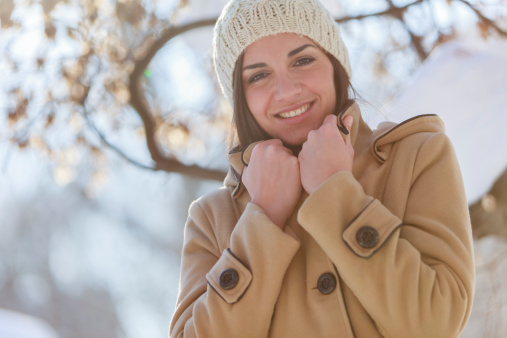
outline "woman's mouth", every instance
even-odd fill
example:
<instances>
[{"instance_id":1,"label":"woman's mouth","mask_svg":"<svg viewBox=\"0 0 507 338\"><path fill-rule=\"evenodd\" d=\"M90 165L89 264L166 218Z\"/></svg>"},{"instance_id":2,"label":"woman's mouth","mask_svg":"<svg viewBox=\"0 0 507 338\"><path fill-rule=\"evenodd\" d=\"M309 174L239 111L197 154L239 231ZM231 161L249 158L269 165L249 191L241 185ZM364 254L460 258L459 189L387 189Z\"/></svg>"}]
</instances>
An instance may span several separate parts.
<instances>
[{"instance_id":1,"label":"woman's mouth","mask_svg":"<svg viewBox=\"0 0 507 338\"><path fill-rule=\"evenodd\" d=\"M307 111L311 106L311 103L308 103L297 109L287 112L277 114L278 117L285 119L296 117L301 115Z\"/></svg>"}]
</instances>

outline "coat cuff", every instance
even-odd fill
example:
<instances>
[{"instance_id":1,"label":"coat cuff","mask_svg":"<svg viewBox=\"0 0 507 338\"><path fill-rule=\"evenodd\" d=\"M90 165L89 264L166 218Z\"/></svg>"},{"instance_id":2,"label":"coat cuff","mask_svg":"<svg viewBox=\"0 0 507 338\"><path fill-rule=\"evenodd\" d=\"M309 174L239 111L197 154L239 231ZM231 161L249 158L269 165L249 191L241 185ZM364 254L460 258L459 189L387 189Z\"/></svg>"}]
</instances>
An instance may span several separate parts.
<instances>
[{"instance_id":1,"label":"coat cuff","mask_svg":"<svg viewBox=\"0 0 507 338\"><path fill-rule=\"evenodd\" d=\"M341 171L330 178L315 190L305 201L298 214L298 221L326 251L336 247L336 240L341 239L354 254L363 258L368 258L378 251L393 232L401 225L401 221L378 201L367 195L360 184L349 171Z\"/></svg>"},{"instance_id":2,"label":"coat cuff","mask_svg":"<svg viewBox=\"0 0 507 338\"><path fill-rule=\"evenodd\" d=\"M390 236L401 224L400 220L390 212L386 212L379 200L373 200L347 227L343 233L342 238L349 248L358 256L364 258L368 258L380 249Z\"/></svg>"},{"instance_id":3,"label":"coat cuff","mask_svg":"<svg viewBox=\"0 0 507 338\"><path fill-rule=\"evenodd\" d=\"M232 304L237 302L241 298L248 288L252 279L252 272L232 253L230 249L226 249L212 269L207 273L206 278L208 283L227 303Z\"/></svg>"},{"instance_id":4,"label":"coat cuff","mask_svg":"<svg viewBox=\"0 0 507 338\"><path fill-rule=\"evenodd\" d=\"M260 207L253 203L248 203L231 235L230 247L235 256L244 263L250 269L256 273L258 268L266 269L266 261L274 261L279 268L283 266L283 272L287 268L300 245L299 239L287 228L283 231L273 223Z\"/></svg>"}]
</instances>

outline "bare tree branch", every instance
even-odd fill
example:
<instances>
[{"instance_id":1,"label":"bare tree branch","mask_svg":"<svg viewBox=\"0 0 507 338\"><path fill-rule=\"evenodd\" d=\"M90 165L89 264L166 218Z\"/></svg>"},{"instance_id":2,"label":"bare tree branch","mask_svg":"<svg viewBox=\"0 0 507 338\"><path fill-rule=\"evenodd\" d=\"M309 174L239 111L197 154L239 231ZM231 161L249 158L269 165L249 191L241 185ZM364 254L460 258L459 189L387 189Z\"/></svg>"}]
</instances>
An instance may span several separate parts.
<instances>
[{"instance_id":1,"label":"bare tree branch","mask_svg":"<svg viewBox=\"0 0 507 338\"><path fill-rule=\"evenodd\" d=\"M482 199L469 206L470 214L472 225L473 233L475 237L480 238L489 235L496 235L504 237L507 237L507 168L494 183L489 192L482 197Z\"/></svg>"},{"instance_id":2,"label":"bare tree branch","mask_svg":"<svg viewBox=\"0 0 507 338\"><path fill-rule=\"evenodd\" d=\"M507 37L507 31L501 28L492 20L484 16L481 11L467 1L465 0L456 0L464 4L470 8L479 18L482 22L484 22L487 26L492 28L499 34L504 37Z\"/></svg>"},{"instance_id":3,"label":"bare tree branch","mask_svg":"<svg viewBox=\"0 0 507 338\"><path fill-rule=\"evenodd\" d=\"M421 62L425 60L429 55L429 54L424 48L422 44L423 38L424 37L415 34L407 27L406 26L407 31L411 38L411 43L414 48L416 51Z\"/></svg>"},{"instance_id":4,"label":"bare tree branch","mask_svg":"<svg viewBox=\"0 0 507 338\"><path fill-rule=\"evenodd\" d=\"M392 0L388 0L389 9L384 12L388 15L399 21L404 27L407 32L410 36L411 40L410 39L411 44L415 50L421 62L427 58L429 54L425 50L422 44L423 37L415 34L408 26L404 18L404 14L409 7L415 5L419 4L423 2L423 0L419 0L410 4L406 5L402 7L397 7L393 4Z\"/></svg>"},{"instance_id":5,"label":"bare tree branch","mask_svg":"<svg viewBox=\"0 0 507 338\"><path fill-rule=\"evenodd\" d=\"M129 89L130 95L130 103L140 116L143 122L145 130L148 149L155 164L154 170L162 170L190 175L200 178L222 181L225 177L226 173L219 170L212 170L195 166L187 166L175 159L166 157L162 154L156 142L156 124L154 118L149 109L142 85L140 83L140 79L152 59L155 55L170 39L193 29L214 25L217 19L209 19L194 22L189 24L177 27L173 26L168 28L162 32L159 38L155 41L142 59L136 62L134 70L130 77Z\"/></svg>"},{"instance_id":6,"label":"bare tree branch","mask_svg":"<svg viewBox=\"0 0 507 338\"><path fill-rule=\"evenodd\" d=\"M87 107L83 104L82 110L82 114L85 119L87 123L99 137L101 141L104 145L112 150L128 162L134 165L144 169L155 170L154 166L149 166L141 163L131 158L127 155L120 149L108 141L104 134L98 129L89 116Z\"/></svg>"},{"instance_id":7,"label":"bare tree branch","mask_svg":"<svg viewBox=\"0 0 507 338\"><path fill-rule=\"evenodd\" d=\"M401 7L396 7L390 1L390 6L387 10L379 12L369 14L353 16L347 16L336 19L336 22L341 23L350 21L355 20L361 20L372 17L389 16L402 20L402 14L410 7L421 3L426 0L418 0L414 2Z\"/></svg>"},{"instance_id":8,"label":"bare tree branch","mask_svg":"<svg viewBox=\"0 0 507 338\"><path fill-rule=\"evenodd\" d=\"M103 144L128 162L140 168L154 171L161 170L178 173L185 174L199 178L223 181L226 173L222 171L207 169L196 166L186 166L174 159L170 159L166 158L164 162L152 166L146 165L138 161L133 159L118 147L108 141L107 137L99 130L90 118L87 109L84 104L82 108L83 115L87 123L98 136Z\"/></svg>"}]
</instances>

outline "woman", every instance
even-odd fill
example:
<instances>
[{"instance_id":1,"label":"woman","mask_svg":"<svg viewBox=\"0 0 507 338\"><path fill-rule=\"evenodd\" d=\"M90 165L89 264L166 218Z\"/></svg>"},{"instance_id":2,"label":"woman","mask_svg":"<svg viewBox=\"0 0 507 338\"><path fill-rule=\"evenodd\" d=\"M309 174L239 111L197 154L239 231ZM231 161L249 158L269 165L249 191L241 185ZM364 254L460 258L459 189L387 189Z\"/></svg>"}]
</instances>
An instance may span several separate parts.
<instances>
[{"instance_id":1,"label":"woman","mask_svg":"<svg viewBox=\"0 0 507 338\"><path fill-rule=\"evenodd\" d=\"M348 97L350 68L346 49L339 35L337 24L317 0L232 0L224 9L215 27L214 62L222 90L234 109L233 145L229 157L231 168L224 187L192 203L186 225L179 295L171 327L172 337L457 337L464 327L471 308L474 285L474 271L471 230L466 200L456 159L440 118L434 115L417 117L398 125L386 123L373 131L363 122L358 106Z\"/></svg>"}]
</instances>

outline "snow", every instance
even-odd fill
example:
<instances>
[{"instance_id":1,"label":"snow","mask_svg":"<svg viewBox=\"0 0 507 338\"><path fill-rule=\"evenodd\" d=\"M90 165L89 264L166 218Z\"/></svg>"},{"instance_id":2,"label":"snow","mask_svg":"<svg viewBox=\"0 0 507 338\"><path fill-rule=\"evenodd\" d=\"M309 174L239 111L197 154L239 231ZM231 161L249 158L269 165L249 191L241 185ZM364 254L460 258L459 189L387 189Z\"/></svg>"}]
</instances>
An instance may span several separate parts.
<instances>
[{"instance_id":1,"label":"snow","mask_svg":"<svg viewBox=\"0 0 507 338\"><path fill-rule=\"evenodd\" d=\"M507 68L505 64L507 57L507 43L495 41L455 41L444 45L434 52L422 66L407 87L390 105L387 109L387 119L398 122L416 115L425 114L437 114L444 119L447 133L453 143L462 171L468 202L473 203L486 193L495 181L507 167L507 134L505 130L507 126Z\"/></svg>"},{"instance_id":2,"label":"snow","mask_svg":"<svg viewBox=\"0 0 507 338\"><path fill-rule=\"evenodd\" d=\"M0 337L11 338L57 338L58 336L54 330L52 329L50 325L43 321L34 317L0 308Z\"/></svg>"},{"instance_id":3,"label":"snow","mask_svg":"<svg viewBox=\"0 0 507 338\"><path fill-rule=\"evenodd\" d=\"M475 241L474 245L476 265L476 286L472 310L469 321L460 338L495 337L504 337L507 330L507 294L507 284L504 279L507 274L507 240L496 236L489 236Z\"/></svg>"}]
</instances>

